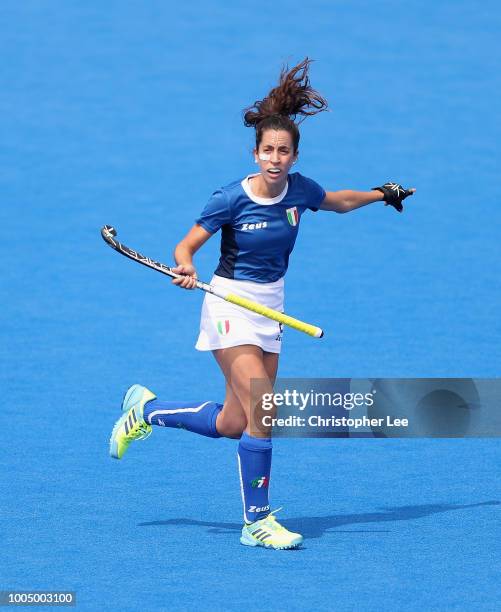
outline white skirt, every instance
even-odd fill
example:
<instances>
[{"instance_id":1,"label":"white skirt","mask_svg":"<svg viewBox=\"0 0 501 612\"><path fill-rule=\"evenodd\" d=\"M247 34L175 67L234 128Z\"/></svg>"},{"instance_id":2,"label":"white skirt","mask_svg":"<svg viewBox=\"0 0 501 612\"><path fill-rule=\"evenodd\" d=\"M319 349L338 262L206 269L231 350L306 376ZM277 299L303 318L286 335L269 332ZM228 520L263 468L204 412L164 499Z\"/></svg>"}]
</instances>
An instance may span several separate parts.
<instances>
[{"instance_id":1,"label":"white skirt","mask_svg":"<svg viewBox=\"0 0 501 612\"><path fill-rule=\"evenodd\" d=\"M196 346L196 350L205 351L248 344L260 346L265 352L280 353L283 333L283 326L275 321L241 307L228 302L211 294L206 293L202 308L200 326L200 332ZM248 281L229 279L214 275L210 282L211 285L220 286L231 290L231 292L279 311L283 313L284 293L284 278L271 283L259 283Z\"/></svg>"}]
</instances>

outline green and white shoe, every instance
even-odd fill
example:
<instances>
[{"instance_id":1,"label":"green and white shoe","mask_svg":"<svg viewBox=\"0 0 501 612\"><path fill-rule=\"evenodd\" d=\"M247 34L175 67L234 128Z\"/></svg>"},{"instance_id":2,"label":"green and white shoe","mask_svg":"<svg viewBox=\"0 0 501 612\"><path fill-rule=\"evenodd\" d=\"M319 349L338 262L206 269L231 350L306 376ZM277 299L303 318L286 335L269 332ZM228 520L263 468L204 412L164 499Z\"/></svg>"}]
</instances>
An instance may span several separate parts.
<instances>
[{"instance_id":1,"label":"green and white shoe","mask_svg":"<svg viewBox=\"0 0 501 612\"><path fill-rule=\"evenodd\" d=\"M150 436L152 432L152 426L143 419L144 405L149 401L157 398L150 390L143 386L136 384L129 388L124 397L122 408L123 414L119 420L115 423L110 440L110 457L117 459L121 459L132 441L144 439Z\"/></svg>"},{"instance_id":2,"label":"green and white shoe","mask_svg":"<svg viewBox=\"0 0 501 612\"><path fill-rule=\"evenodd\" d=\"M282 508L279 508L264 518L243 527L240 540L241 544L248 546L262 546L267 548L282 549L290 549L297 548L303 541L303 535L289 531L278 522L274 514Z\"/></svg>"}]
</instances>

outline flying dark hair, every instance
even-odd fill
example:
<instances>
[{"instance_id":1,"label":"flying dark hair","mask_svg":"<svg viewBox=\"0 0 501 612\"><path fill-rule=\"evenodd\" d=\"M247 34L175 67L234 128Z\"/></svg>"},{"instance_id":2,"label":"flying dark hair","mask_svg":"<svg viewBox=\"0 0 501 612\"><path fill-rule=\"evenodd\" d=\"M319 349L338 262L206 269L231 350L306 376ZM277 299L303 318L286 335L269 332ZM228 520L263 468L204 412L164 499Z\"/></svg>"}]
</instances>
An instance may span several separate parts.
<instances>
[{"instance_id":1,"label":"flying dark hair","mask_svg":"<svg viewBox=\"0 0 501 612\"><path fill-rule=\"evenodd\" d=\"M263 100L257 101L251 106L243 110L243 119L246 127L255 127L256 133L256 146L258 150L264 131L268 129L285 130L291 134L295 152L297 151L300 138L299 129L294 121L298 115L304 116L298 123L302 122L306 117L327 110L328 103L320 94L311 87L308 75L309 64L313 61L307 57L300 63L289 70L287 66L283 67L280 74L279 83Z\"/></svg>"}]
</instances>

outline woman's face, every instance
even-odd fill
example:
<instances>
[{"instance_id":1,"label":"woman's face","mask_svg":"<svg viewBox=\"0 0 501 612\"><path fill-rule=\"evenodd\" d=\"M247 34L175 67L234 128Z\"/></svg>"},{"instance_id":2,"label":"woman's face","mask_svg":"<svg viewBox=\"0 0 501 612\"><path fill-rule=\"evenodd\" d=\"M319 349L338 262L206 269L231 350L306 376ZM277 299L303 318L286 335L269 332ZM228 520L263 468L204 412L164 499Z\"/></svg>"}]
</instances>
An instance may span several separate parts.
<instances>
[{"instance_id":1,"label":"woman's face","mask_svg":"<svg viewBox=\"0 0 501 612\"><path fill-rule=\"evenodd\" d=\"M288 173L291 167L298 157L294 152L293 142L291 134L285 130L280 130L268 129L263 132L262 139L258 150L254 149L255 160L258 164L263 178L267 184L276 186L286 182Z\"/></svg>"}]
</instances>

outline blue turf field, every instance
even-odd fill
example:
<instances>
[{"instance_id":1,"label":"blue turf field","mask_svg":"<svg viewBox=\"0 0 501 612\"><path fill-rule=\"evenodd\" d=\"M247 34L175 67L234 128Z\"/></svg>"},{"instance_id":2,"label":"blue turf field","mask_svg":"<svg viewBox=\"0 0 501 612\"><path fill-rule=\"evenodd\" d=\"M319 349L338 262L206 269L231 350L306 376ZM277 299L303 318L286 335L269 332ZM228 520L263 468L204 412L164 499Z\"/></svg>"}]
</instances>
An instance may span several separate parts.
<instances>
[{"instance_id":1,"label":"blue turf field","mask_svg":"<svg viewBox=\"0 0 501 612\"><path fill-rule=\"evenodd\" d=\"M98 230L105 223L115 224L124 242L165 262L214 189L252 171L252 131L243 127L240 111L274 86L281 64L313 57L312 83L330 102L332 110L304 122L297 170L329 189L366 189L390 179L419 188L403 215L379 204L344 216L320 212L305 216L287 279L287 311L327 330L322 342L287 331L280 376L325 377L500 376L501 366L500 210L497 189L500 160L498 5L492 1L333 2L215 3L28 1L0 5L0 159L2 274L2 382L1 505L3 530L0 589L76 589L80 610L266 610L495 610L500 603L500 446L498 440L279 440L274 447L272 505L284 505L285 524L307 537L303 550L289 553L247 549L238 544L241 513L234 441L201 439L182 431L157 431L120 463L109 460L107 442L125 388L136 381L147 385L164 399L222 399L223 380L210 356L194 351L202 295L172 289L167 279L119 257L103 244ZM215 237L197 257L199 276L208 279L215 266L219 240Z\"/></svg>"}]
</instances>

